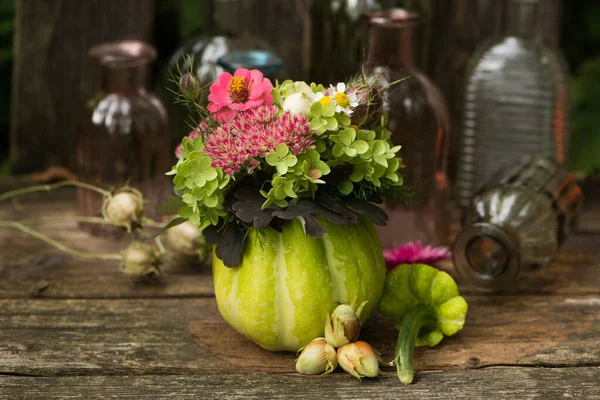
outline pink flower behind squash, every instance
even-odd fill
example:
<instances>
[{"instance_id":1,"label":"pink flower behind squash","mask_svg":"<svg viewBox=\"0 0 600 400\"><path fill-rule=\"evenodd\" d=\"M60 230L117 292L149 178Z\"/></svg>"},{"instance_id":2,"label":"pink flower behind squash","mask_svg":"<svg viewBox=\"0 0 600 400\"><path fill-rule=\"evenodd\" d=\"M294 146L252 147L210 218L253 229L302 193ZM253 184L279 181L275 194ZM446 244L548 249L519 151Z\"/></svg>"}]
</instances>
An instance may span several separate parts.
<instances>
[{"instance_id":1,"label":"pink flower behind squash","mask_svg":"<svg viewBox=\"0 0 600 400\"><path fill-rule=\"evenodd\" d=\"M210 103L206 108L213 114L215 118L221 122L227 122L233 120L238 112L262 105L269 106L273 104L273 98L271 94L273 87L271 82L258 70L249 70L240 68L235 71L233 76L229 73L225 72L219 75L216 82L211 85L208 99Z\"/></svg>"},{"instance_id":2,"label":"pink flower behind squash","mask_svg":"<svg viewBox=\"0 0 600 400\"><path fill-rule=\"evenodd\" d=\"M446 247L435 247L430 245L424 246L421 241L411 242L389 248L383 250L383 254L385 259L388 271L393 269L400 264L431 264L451 258L451 251Z\"/></svg>"}]
</instances>

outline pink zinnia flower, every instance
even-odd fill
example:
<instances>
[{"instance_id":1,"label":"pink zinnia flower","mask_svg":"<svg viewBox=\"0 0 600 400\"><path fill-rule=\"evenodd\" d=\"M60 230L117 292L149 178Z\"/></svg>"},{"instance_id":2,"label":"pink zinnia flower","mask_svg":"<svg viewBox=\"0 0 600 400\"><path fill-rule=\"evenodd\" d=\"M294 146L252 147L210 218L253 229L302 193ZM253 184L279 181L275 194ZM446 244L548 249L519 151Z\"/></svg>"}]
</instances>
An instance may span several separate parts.
<instances>
[{"instance_id":1,"label":"pink zinnia flower","mask_svg":"<svg viewBox=\"0 0 600 400\"><path fill-rule=\"evenodd\" d=\"M233 120L238 112L262 105L270 106L273 102L273 98L271 94L273 87L271 82L258 70L249 70L240 68L235 71L233 77L230 73L224 72L219 75L216 82L211 85L208 99L210 102L207 108L220 122L227 122Z\"/></svg>"},{"instance_id":2,"label":"pink zinnia flower","mask_svg":"<svg viewBox=\"0 0 600 400\"><path fill-rule=\"evenodd\" d=\"M415 264L419 263L424 264L431 264L451 258L451 251L446 247L423 246L422 241L411 242L413 241L407 243L383 250L383 254L386 261L388 272L401 264Z\"/></svg>"}]
</instances>

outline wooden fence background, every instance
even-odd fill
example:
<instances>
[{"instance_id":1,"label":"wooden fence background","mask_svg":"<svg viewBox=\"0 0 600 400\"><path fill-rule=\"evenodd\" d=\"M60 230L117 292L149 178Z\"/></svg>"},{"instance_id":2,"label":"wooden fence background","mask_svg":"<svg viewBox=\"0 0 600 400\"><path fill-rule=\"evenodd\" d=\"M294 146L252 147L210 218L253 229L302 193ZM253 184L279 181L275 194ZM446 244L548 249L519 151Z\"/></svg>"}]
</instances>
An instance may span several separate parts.
<instances>
[{"instance_id":1,"label":"wooden fence background","mask_svg":"<svg viewBox=\"0 0 600 400\"><path fill-rule=\"evenodd\" d=\"M81 107L97 87L98 69L86 56L87 49L98 42L123 39L151 40L155 6L154 0L17 0L11 129L11 159L15 173L40 170L51 165L74 166L75 129ZM423 37L428 40L421 47L421 58L424 70L435 79L447 98L455 124L460 111L460 95L465 66L475 47L485 39L498 33L502 2L498 0L379 0L386 6L404 5L423 14ZM247 27L250 32L268 41L285 59L287 76L297 79L310 79L316 68L329 68L318 59L311 59L312 47L321 44L320 38L314 38L310 12L314 2L322 2L330 0L246 0ZM560 0L543 0L548 39L558 41L558 32L555 22L559 16Z\"/></svg>"}]
</instances>

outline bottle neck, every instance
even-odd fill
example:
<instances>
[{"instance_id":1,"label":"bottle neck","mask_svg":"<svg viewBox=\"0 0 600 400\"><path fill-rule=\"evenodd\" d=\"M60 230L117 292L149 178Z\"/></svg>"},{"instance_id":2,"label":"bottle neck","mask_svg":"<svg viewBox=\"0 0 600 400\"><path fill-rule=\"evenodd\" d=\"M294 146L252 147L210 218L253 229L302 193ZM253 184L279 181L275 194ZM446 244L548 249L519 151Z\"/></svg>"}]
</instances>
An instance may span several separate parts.
<instances>
[{"instance_id":1,"label":"bottle neck","mask_svg":"<svg viewBox=\"0 0 600 400\"><path fill-rule=\"evenodd\" d=\"M147 80L147 69L146 65L127 67L106 66L102 66L101 75L101 89L105 92L117 92L124 93L136 91L146 88Z\"/></svg>"},{"instance_id":2,"label":"bottle neck","mask_svg":"<svg viewBox=\"0 0 600 400\"><path fill-rule=\"evenodd\" d=\"M367 66L383 66L393 68L403 67L408 69L417 68L417 62L415 54L415 47L417 28L418 24L413 21L399 24L391 22L387 24L372 18L369 23L367 41L368 51L366 61Z\"/></svg>"},{"instance_id":3,"label":"bottle neck","mask_svg":"<svg viewBox=\"0 0 600 400\"><path fill-rule=\"evenodd\" d=\"M242 10L243 0L211 0L207 10L212 13L212 28L215 33L231 36L239 36L243 30L243 8Z\"/></svg>"},{"instance_id":4,"label":"bottle neck","mask_svg":"<svg viewBox=\"0 0 600 400\"><path fill-rule=\"evenodd\" d=\"M504 2L503 27L503 34L506 36L517 37L525 39L534 39L543 37L543 30L540 18L540 8L538 0L507 0Z\"/></svg>"},{"instance_id":5,"label":"bottle neck","mask_svg":"<svg viewBox=\"0 0 600 400\"><path fill-rule=\"evenodd\" d=\"M518 240L512 233L499 226L486 222L479 222L468 227L461 232L453 244L452 253L455 267L461 276L480 289L491 291L506 289L511 289L521 266L521 257Z\"/></svg>"}]
</instances>

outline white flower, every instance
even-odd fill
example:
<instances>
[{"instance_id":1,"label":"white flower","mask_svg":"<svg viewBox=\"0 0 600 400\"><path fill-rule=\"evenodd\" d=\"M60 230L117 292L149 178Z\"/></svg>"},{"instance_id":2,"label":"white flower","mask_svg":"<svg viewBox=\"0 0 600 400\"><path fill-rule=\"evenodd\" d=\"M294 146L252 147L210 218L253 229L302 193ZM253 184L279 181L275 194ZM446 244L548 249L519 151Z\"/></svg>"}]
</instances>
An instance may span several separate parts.
<instances>
[{"instance_id":1,"label":"white flower","mask_svg":"<svg viewBox=\"0 0 600 400\"><path fill-rule=\"evenodd\" d=\"M284 111L288 111L293 114L309 115L312 103L307 96L303 93L295 93L288 96L285 100L282 107Z\"/></svg>"},{"instance_id":2,"label":"white flower","mask_svg":"<svg viewBox=\"0 0 600 400\"><path fill-rule=\"evenodd\" d=\"M355 93L347 94L345 93L346 89L345 83L339 82L336 87L330 86L329 93L330 97L333 99L332 103L336 105L336 112L344 112L348 116L352 115L353 109L359 105L356 94Z\"/></svg>"}]
</instances>

